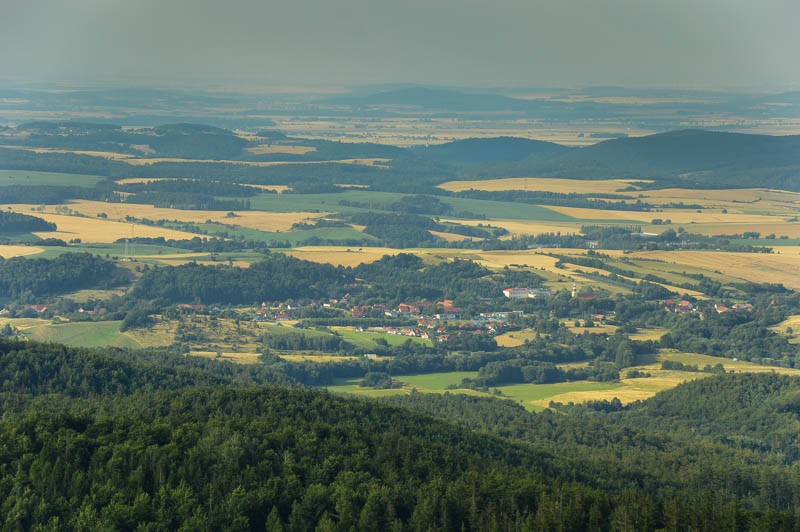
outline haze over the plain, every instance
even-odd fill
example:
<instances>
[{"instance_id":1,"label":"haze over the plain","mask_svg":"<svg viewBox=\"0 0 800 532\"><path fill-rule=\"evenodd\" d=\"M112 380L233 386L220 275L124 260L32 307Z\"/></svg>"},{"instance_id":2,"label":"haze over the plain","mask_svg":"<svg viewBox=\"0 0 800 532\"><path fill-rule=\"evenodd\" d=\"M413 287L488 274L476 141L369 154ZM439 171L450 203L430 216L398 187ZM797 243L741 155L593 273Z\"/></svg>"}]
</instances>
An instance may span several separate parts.
<instances>
[{"instance_id":1,"label":"haze over the plain","mask_svg":"<svg viewBox=\"0 0 800 532\"><path fill-rule=\"evenodd\" d=\"M498 0L494 2L451 0L387 2L363 0L272 2L256 0L168 0L72 0L4 0L0 5L0 77L11 80L145 83L156 82L237 84L242 83L328 85L408 81L435 84L492 85L535 85L606 84L637 86L784 89L800 86L800 63L796 59L800 36L793 26L800 17L800 3L789 0L681 0L646 2L639 0L592 1Z\"/></svg>"}]
</instances>

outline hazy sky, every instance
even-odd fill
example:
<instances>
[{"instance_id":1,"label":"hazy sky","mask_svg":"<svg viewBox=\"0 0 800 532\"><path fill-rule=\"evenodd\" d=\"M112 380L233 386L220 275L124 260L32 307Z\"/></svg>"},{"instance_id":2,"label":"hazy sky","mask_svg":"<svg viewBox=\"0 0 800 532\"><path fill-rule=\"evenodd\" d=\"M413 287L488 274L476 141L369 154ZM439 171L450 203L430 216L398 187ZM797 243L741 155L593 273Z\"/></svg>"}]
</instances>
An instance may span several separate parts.
<instances>
[{"instance_id":1,"label":"hazy sky","mask_svg":"<svg viewBox=\"0 0 800 532\"><path fill-rule=\"evenodd\" d=\"M787 89L800 86L800 31L800 0L789 0L409 0L135 0L0 0L0 78L85 81L251 83L310 85L351 85L364 83L409 82L433 84L559 86L601 84L637 86Z\"/></svg>"}]
</instances>

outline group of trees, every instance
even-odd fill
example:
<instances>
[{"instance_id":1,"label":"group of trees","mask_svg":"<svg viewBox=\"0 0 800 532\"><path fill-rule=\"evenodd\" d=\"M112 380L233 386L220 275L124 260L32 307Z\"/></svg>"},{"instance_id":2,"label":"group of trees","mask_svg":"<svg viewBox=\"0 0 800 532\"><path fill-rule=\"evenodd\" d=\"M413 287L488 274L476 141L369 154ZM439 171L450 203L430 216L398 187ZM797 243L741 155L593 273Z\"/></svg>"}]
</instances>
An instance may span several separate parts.
<instances>
[{"instance_id":1,"label":"group of trees","mask_svg":"<svg viewBox=\"0 0 800 532\"><path fill-rule=\"evenodd\" d=\"M339 298L349 292L356 302L379 302L392 305L420 300L433 301L448 298L469 306L480 305L480 298L497 298L503 289L513 284L537 287L543 280L533 273L508 270L495 273L471 261L459 260L426 266L417 256L406 254L385 257L375 262L354 267L338 267L301 260L281 253L273 253L248 268L188 264L175 267L147 268L132 290L132 297L141 300L156 300L164 302L200 302L208 304L252 304L268 301L305 300Z\"/></svg>"},{"instance_id":2,"label":"group of trees","mask_svg":"<svg viewBox=\"0 0 800 532\"><path fill-rule=\"evenodd\" d=\"M13 300L26 303L36 302L44 298L86 288L110 288L128 280L126 273L112 262L88 253L67 253L53 259L30 259L22 258L0 259L0 295Z\"/></svg>"},{"instance_id":3,"label":"group of trees","mask_svg":"<svg viewBox=\"0 0 800 532\"><path fill-rule=\"evenodd\" d=\"M302 334L268 334L264 336L263 341L266 346L271 349L290 351L296 351L309 350L325 352L349 351L353 346L337 335L308 335Z\"/></svg>"},{"instance_id":4,"label":"group of trees","mask_svg":"<svg viewBox=\"0 0 800 532\"><path fill-rule=\"evenodd\" d=\"M659 400L624 408L575 407L560 414L527 412L513 402L454 395L425 396L415 393L390 399L391 405L340 398L322 392L262 385L285 379L267 367L246 367L155 352L132 353L120 350L84 350L0 339L0 438L4 443L4 464L0 471L0 519L6 528L50 527L119 529L191 527L285 530L388 529L632 529L717 529L722 522L737 530L789 530L797 527L800 498L791 466L797 444L788 429L797 423L797 379L766 375L717 377L684 386ZM365 374L367 386L392 385L388 374ZM702 457L702 468L684 457Z\"/></svg>"},{"instance_id":5,"label":"group of trees","mask_svg":"<svg viewBox=\"0 0 800 532\"><path fill-rule=\"evenodd\" d=\"M37 231L54 231L57 229L55 224L34 216L19 213L0 211L0 234L27 233Z\"/></svg>"}]
</instances>

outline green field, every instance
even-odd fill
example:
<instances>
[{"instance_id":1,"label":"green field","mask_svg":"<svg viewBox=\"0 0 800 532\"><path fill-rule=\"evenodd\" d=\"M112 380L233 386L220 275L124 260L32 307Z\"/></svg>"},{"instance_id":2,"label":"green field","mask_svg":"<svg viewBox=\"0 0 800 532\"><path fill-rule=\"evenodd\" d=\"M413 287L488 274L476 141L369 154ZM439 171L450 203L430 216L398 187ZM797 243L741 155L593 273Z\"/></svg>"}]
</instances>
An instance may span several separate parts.
<instances>
[{"instance_id":1,"label":"green field","mask_svg":"<svg viewBox=\"0 0 800 532\"><path fill-rule=\"evenodd\" d=\"M30 171L26 170L0 170L0 187L12 185L58 185L73 186L92 187L99 181L105 179L104 177L88 175Z\"/></svg>"},{"instance_id":2,"label":"green field","mask_svg":"<svg viewBox=\"0 0 800 532\"><path fill-rule=\"evenodd\" d=\"M251 209L272 212L328 212L347 213L380 210L380 207L398 201L407 194L358 190L350 190L342 193L308 194L264 194L250 199ZM491 218L510 218L524 220L534 220L566 222L576 222L574 218L540 206L530 204L473 199L440 197L442 202L451 206L454 213L467 211L476 215ZM339 205L342 200L369 205L368 209Z\"/></svg>"},{"instance_id":3,"label":"green field","mask_svg":"<svg viewBox=\"0 0 800 532\"><path fill-rule=\"evenodd\" d=\"M332 392L345 393L371 397L378 397L408 393L413 389L425 393L461 393L486 396L491 395L468 389L448 389L448 386L460 384L464 378L473 378L477 377L477 372L447 372L418 375L403 375L392 377L397 381L402 382L404 386L396 389L378 390L358 386L360 379L340 379L333 385L326 388ZM545 409L541 405L533 404L562 394L574 392L601 391L613 390L622 387L621 383L607 383L583 381L576 382L549 384L521 384L497 387L503 393L500 397L513 400L522 403L528 409L537 411Z\"/></svg>"},{"instance_id":4,"label":"green field","mask_svg":"<svg viewBox=\"0 0 800 532\"><path fill-rule=\"evenodd\" d=\"M502 397L512 399L524 404L525 407L532 410L544 410L543 406L531 404L534 402L541 401L566 393L615 390L623 386L617 382L608 382L578 381L576 382L571 382L548 384L520 384L497 387L503 393Z\"/></svg>"},{"instance_id":5,"label":"green field","mask_svg":"<svg viewBox=\"0 0 800 532\"><path fill-rule=\"evenodd\" d=\"M325 240L377 240L373 237L350 227L327 227L305 230L281 232L272 232L244 227L237 227L216 223L202 223L200 224L191 224L199 231L208 235L226 237L238 237L257 242L286 241L293 245L303 242L311 238L319 238ZM164 226L176 229L183 229L187 224L168 224Z\"/></svg>"},{"instance_id":6,"label":"green field","mask_svg":"<svg viewBox=\"0 0 800 532\"><path fill-rule=\"evenodd\" d=\"M105 346L136 348L140 347L138 343L126 334L120 332L121 321L103 321L101 322L80 322L60 324L50 324L33 327L25 330L24 334L32 340L44 342L55 342L77 347L107 347Z\"/></svg>"},{"instance_id":7,"label":"green field","mask_svg":"<svg viewBox=\"0 0 800 532\"><path fill-rule=\"evenodd\" d=\"M86 252L96 255L114 257L125 257L125 244L71 244L67 246L42 246L43 252L28 257L52 259L65 253ZM138 244L134 247L136 256L147 255L170 254L168 255L192 253L188 250L165 246ZM32 246L36 246L36 242L32 242ZM133 250L133 246L129 249Z\"/></svg>"},{"instance_id":8,"label":"green field","mask_svg":"<svg viewBox=\"0 0 800 532\"><path fill-rule=\"evenodd\" d=\"M405 385L401 388L382 390L377 390L370 388L363 388L358 385L361 379L337 379L334 385L326 387L332 392L347 393L372 397L376 397L409 393L413 389L427 393L443 393L450 390L446 388L451 385L459 385L464 378L473 378L477 377L477 372L448 372L417 375L404 375L392 377L397 381L401 382ZM457 393L479 393L469 390L451 390Z\"/></svg>"},{"instance_id":9,"label":"green field","mask_svg":"<svg viewBox=\"0 0 800 532\"><path fill-rule=\"evenodd\" d=\"M359 332L354 330L339 328L335 328L336 332L344 339L352 344L366 348L372 348L376 347L375 340L382 339L392 346L396 346L403 345L407 340L429 346L433 345L432 340L377 332Z\"/></svg>"}]
</instances>

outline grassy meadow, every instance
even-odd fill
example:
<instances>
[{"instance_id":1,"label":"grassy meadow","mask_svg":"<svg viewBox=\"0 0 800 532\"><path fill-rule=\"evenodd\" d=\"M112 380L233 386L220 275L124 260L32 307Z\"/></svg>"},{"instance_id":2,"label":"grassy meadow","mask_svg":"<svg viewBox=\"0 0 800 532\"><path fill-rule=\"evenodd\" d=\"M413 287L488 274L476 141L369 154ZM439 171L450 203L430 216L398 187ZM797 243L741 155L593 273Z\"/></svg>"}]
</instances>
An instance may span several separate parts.
<instances>
[{"instance_id":1,"label":"grassy meadow","mask_svg":"<svg viewBox=\"0 0 800 532\"><path fill-rule=\"evenodd\" d=\"M488 393L467 389L450 389L449 386L456 386L465 378L475 378L478 372L450 372L421 375L401 375L392 378L404 384L401 388L378 390L359 386L360 379L341 379L326 388L332 392L345 393L374 397L410 393L412 389L427 393L464 393L474 395L497 396L518 402L530 410L539 411L548 407L550 402L567 403L581 403L589 401L618 399L625 404L635 401L648 399L658 392L673 388L686 381L709 377L711 373L699 372L661 370L661 362L668 360L697 366L701 369L707 365L713 366L721 362L727 371L742 372L772 372L800 376L800 370L754 364L748 362L691 353L684 353L664 349L660 354L651 361L622 371L623 377L630 369L637 369L651 376L640 378L622 378L617 382L605 382L583 381L549 384L518 384L495 387ZM500 395L495 395L494 390L499 390Z\"/></svg>"},{"instance_id":2,"label":"grassy meadow","mask_svg":"<svg viewBox=\"0 0 800 532\"><path fill-rule=\"evenodd\" d=\"M43 342L54 342L77 347L102 347L106 346L136 348L143 346L128 334L120 332L121 321L101 321L99 322L83 322L52 324L43 324L24 329L23 334L32 340Z\"/></svg>"},{"instance_id":3,"label":"grassy meadow","mask_svg":"<svg viewBox=\"0 0 800 532\"><path fill-rule=\"evenodd\" d=\"M102 177L90 175L32 171L26 170L0 170L0 187L14 185L38 186L41 185L67 185L71 186L92 187L99 181L106 179Z\"/></svg>"}]
</instances>

